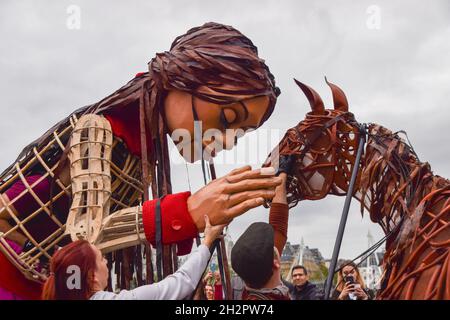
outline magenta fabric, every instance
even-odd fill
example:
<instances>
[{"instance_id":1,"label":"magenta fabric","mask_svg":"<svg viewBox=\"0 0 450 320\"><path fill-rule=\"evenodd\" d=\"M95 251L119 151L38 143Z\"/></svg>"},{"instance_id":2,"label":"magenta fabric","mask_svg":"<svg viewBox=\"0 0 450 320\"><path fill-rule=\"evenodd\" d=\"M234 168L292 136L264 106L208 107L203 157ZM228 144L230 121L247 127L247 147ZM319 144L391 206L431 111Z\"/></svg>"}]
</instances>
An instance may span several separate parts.
<instances>
[{"instance_id":1,"label":"magenta fabric","mask_svg":"<svg viewBox=\"0 0 450 320\"><path fill-rule=\"evenodd\" d=\"M5 239L6 241L15 252L16 254L20 254L22 251L22 249L20 245L19 245L15 242L8 239Z\"/></svg>"},{"instance_id":2,"label":"magenta fabric","mask_svg":"<svg viewBox=\"0 0 450 320\"><path fill-rule=\"evenodd\" d=\"M0 300L24 300L24 298L13 293L1 287L0 288ZM5 239L6 241L17 254L19 254L22 252L22 248L19 245L12 241L7 239Z\"/></svg>"},{"instance_id":3,"label":"magenta fabric","mask_svg":"<svg viewBox=\"0 0 450 320\"><path fill-rule=\"evenodd\" d=\"M58 228L57 224L49 217L45 211L42 212L25 224L25 226L38 243L42 241ZM21 220L37 210L40 206L39 204L29 192L12 204L19 214ZM53 203L53 213L59 218L61 222L65 222L70 206L68 196L63 196ZM32 188L40 200L44 203L48 202L50 198L50 180L47 177ZM26 188L24 184L21 180L17 180L5 193L11 201L23 192ZM38 174L37 174L26 177L27 184L31 185L43 176ZM54 190L54 194L57 194L61 189L55 185ZM11 223L14 224L14 223L11 219Z\"/></svg>"},{"instance_id":4,"label":"magenta fabric","mask_svg":"<svg viewBox=\"0 0 450 320\"><path fill-rule=\"evenodd\" d=\"M13 204L18 213L22 216L26 216L38 209L39 205L31 194L27 193L19 199ZM33 191L35 192L41 201L45 203L49 200L50 194L50 184L48 179L44 179L39 183L33 187ZM22 180L18 180L5 192L8 197L11 201L16 198L19 194L25 190L26 188ZM43 176L41 175L33 175L25 178L28 184L31 185Z\"/></svg>"},{"instance_id":5,"label":"magenta fabric","mask_svg":"<svg viewBox=\"0 0 450 320\"><path fill-rule=\"evenodd\" d=\"M7 290L0 287L0 300L25 300L24 298L13 293Z\"/></svg>"}]
</instances>

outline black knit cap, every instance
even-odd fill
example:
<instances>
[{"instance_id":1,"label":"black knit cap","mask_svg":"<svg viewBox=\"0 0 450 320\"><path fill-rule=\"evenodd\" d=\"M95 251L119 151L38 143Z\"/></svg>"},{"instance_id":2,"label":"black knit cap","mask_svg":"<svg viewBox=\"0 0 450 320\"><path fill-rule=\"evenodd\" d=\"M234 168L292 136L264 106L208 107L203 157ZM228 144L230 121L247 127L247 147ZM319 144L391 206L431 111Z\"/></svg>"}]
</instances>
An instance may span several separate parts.
<instances>
[{"instance_id":1,"label":"black knit cap","mask_svg":"<svg viewBox=\"0 0 450 320\"><path fill-rule=\"evenodd\" d=\"M231 263L234 270L244 281L249 286L256 289L260 288L269 280L272 275L272 270L274 255L274 232L272 227L270 224L262 222L257 222L250 225L237 241L232 249L231 256Z\"/></svg>"}]
</instances>

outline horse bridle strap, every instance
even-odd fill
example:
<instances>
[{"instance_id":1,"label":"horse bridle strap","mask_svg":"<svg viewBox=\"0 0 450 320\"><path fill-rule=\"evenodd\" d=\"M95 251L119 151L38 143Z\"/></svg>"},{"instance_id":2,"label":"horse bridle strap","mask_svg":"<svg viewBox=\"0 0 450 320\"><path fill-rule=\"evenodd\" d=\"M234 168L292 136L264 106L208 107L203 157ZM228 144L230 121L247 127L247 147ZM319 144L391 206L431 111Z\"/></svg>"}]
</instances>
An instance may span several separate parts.
<instances>
[{"instance_id":1,"label":"horse bridle strap","mask_svg":"<svg viewBox=\"0 0 450 320\"><path fill-rule=\"evenodd\" d=\"M304 147L301 152L299 156L302 156L307 153L313 144L320 136L323 132L338 122L338 121L343 120L345 114L348 114L346 113L337 116L329 120L322 126L314 131L311 137L311 139L307 139L306 136L295 127L295 129L300 138L302 139L304 143Z\"/></svg>"}]
</instances>

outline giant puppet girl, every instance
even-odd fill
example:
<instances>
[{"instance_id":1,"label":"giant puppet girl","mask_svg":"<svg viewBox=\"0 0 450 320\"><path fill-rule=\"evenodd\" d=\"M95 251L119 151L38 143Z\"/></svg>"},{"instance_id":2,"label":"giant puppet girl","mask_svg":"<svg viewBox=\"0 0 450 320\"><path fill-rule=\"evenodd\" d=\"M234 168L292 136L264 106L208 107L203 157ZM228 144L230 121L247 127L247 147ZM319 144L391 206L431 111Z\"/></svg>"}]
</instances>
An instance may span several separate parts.
<instances>
[{"instance_id":1,"label":"giant puppet girl","mask_svg":"<svg viewBox=\"0 0 450 320\"><path fill-rule=\"evenodd\" d=\"M234 170L224 177L215 180L194 194L186 192L171 195L170 170L167 137L176 129L183 129L194 136L194 120L202 121L202 131L214 128L221 130L257 128L265 122L273 111L279 91L269 70L251 40L232 27L214 23L207 23L176 38L169 51L157 54L148 65L148 72L141 73L117 91L96 103L77 110L51 128L42 136L24 148L17 160L0 175L0 298L39 298L42 283L47 277L48 260L58 247L76 239L87 239L108 254L110 267L115 271L117 284L122 288L128 288L133 274L139 285L152 281L152 263L142 264L142 256L151 257L148 244L162 243L166 254L181 255L190 252L193 240L204 227L203 215L208 213L212 224L224 223L271 198L274 194L268 190L281 182L277 177L261 177L258 171L246 167ZM204 148L209 141L191 141L189 147L179 151L189 161L194 161L198 150ZM229 139L235 139L224 134L218 140L229 146ZM150 187L155 200L149 200L148 191Z\"/></svg>"}]
</instances>

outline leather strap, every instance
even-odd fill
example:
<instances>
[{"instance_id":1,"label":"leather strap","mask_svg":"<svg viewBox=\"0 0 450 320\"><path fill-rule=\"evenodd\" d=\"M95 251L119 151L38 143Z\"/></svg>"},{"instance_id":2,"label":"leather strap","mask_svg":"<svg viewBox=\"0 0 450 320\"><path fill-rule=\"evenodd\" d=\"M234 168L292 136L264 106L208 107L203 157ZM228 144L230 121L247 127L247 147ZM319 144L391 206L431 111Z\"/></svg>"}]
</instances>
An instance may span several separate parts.
<instances>
[{"instance_id":1,"label":"leather strap","mask_svg":"<svg viewBox=\"0 0 450 320\"><path fill-rule=\"evenodd\" d=\"M162 230L161 203L162 199L163 201L164 196L157 200L155 214L155 232L156 254L156 258L157 276L157 280L160 281L163 279L162 272L162 262L163 264L162 257Z\"/></svg>"}]
</instances>

